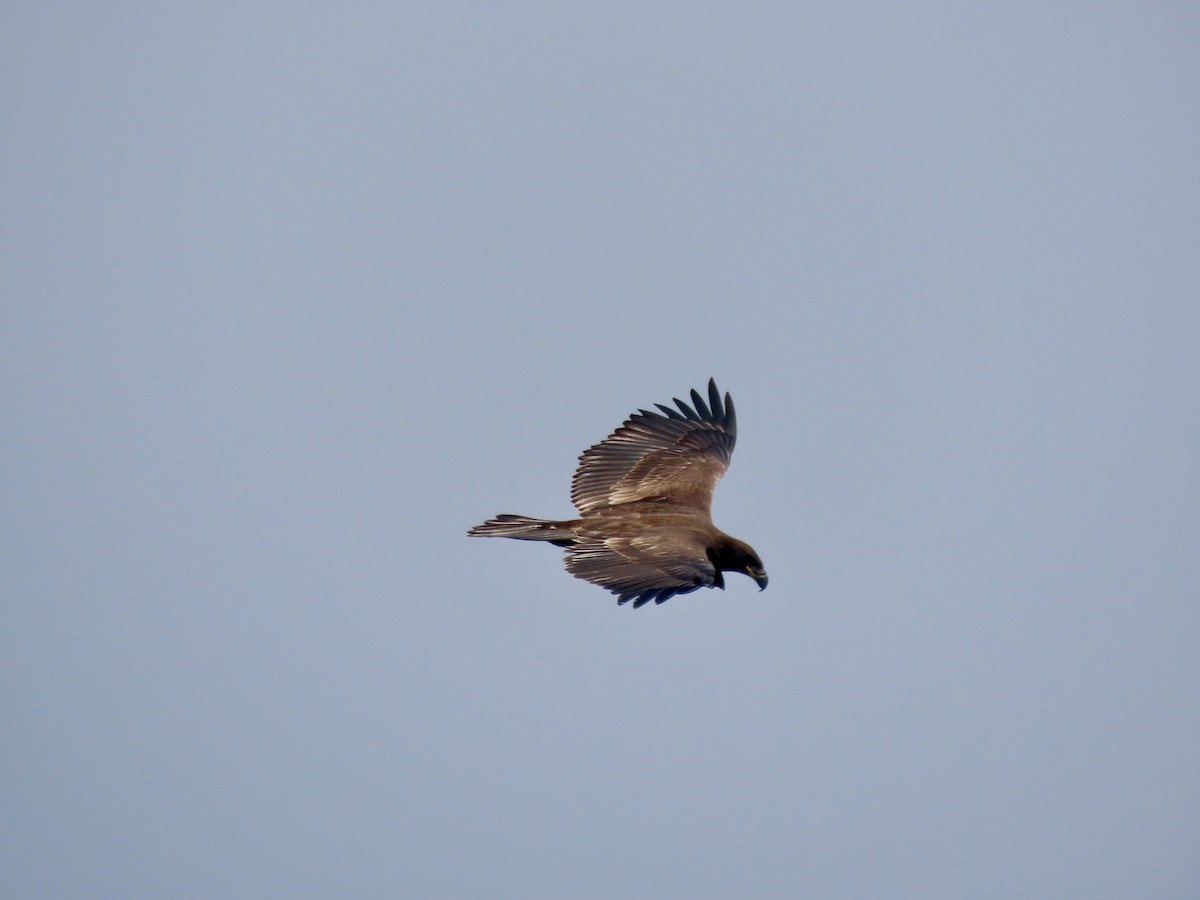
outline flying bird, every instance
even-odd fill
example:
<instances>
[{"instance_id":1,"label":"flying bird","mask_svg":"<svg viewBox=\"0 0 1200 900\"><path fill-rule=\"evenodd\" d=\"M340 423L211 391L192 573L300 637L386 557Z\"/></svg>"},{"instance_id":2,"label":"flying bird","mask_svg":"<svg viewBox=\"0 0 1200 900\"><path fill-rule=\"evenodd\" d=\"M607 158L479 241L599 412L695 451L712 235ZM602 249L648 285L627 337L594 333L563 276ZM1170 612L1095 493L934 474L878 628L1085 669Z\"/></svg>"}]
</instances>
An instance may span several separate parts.
<instances>
[{"instance_id":1,"label":"flying bird","mask_svg":"<svg viewBox=\"0 0 1200 900\"><path fill-rule=\"evenodd\" d=\"M675 398L677 409L655 403L660 413L640 409L604 440L583 452L572 482L571 499L581 518L557 521L504 513L470 529L469 535L544 541L566 549L565 569L573 575L614 592L620 605L631 601L634 608L706 587L724 588L723 571L746 574L764 590L769 581L761 559L751 546L716 529L710 515L713 491L729 465L736 438L736 419L732 398L726 392L723 402L714 380L709 379L707 404L698 391L691 390L691 405Z\"/></svg>"}]
</instances>

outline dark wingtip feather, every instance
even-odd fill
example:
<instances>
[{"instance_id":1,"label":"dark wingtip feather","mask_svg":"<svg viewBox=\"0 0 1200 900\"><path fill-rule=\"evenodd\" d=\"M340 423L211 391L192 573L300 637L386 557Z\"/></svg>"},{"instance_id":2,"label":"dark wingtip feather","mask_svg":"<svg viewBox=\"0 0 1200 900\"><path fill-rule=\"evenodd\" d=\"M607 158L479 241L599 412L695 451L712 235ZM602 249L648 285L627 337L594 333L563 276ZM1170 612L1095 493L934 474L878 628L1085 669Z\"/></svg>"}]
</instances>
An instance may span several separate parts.
<instances>
[{"instance_id":1,"label":"dark wingtip feather","mask_svg":"<svg viewBox=\"0 0 1200 900\"><path fill-rule=\"evenodd\" d=\"M701 417L686 403L678 398L673 398L673 400L687 419L693 421L702 421Z\"/></svg>"},{"instance_id":2,"label":"dark wingtip feather","mask_svg":"<svg viewBox=\"0 0 1200 900\"><path fill-rule=\"evenodd\" d=\"M708 385L709 403L714 420L724 423L725 418L725 412L722 405L720 393L717 388L714 378L710 378Z\"/></svg>"}]
</instances>

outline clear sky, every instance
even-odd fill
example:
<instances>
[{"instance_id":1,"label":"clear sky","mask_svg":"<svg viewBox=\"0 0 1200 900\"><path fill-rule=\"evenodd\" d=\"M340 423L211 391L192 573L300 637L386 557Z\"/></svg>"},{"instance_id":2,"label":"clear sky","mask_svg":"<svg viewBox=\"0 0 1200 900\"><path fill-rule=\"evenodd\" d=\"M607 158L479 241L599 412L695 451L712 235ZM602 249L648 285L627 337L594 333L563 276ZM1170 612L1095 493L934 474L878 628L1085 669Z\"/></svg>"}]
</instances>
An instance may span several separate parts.
<instances>
[{"instance_id":1,"label":"clear sky","mask_svg":"<svg viewBox=\"0 0 1200 900\"><path fill-rule=\"evenodd\" d=\"M0 892L7 897L1019 898L1175 898L1200 896L1200 13L1183 3L642 3L7 4L0 33L2 125L2 673ZM737 401L740 443L713 509L719 526L756 546L772 578L763 594L747 578L635 612L566 573L554 547L466 537L466 528L498 512L567 517L574 458L636 408L702 387L711 374Z\"/></svg>"}]
</instances>

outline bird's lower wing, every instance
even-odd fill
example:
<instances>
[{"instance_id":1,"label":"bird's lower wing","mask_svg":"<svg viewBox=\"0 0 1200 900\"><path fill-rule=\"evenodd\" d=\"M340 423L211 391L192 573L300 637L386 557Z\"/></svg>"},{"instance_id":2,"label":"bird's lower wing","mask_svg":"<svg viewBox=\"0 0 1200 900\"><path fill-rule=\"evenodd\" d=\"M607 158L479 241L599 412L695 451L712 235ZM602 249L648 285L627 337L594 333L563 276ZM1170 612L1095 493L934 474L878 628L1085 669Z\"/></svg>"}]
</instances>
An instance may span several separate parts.
<instances>
[{"instance_id":1,"label":"bird's lower wing","mask_svg":"<svg viewBox=\"0 0 1200 900\"><path fill-rule=\"evenodd\" d=\"M620 605L633 600L633 606L637 608L652 600L660 604L674 595L687 593L716 583L716 571L699 542L645 537L607 537L578 543L568 550L565 569L573 575L605 588L617 595Z\"/></svg>"}]
</instances>

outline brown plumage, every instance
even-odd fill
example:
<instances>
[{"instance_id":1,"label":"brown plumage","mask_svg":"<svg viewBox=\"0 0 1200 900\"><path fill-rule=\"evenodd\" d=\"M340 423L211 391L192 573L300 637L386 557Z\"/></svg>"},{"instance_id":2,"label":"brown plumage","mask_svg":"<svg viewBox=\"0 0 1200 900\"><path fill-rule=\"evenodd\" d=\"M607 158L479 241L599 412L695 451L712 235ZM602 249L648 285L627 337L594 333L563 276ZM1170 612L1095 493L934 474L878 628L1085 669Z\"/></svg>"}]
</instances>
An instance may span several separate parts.
<instances>
[{"instance_id":1,"label":"brown plumage","mask_svg":"<svg viewBox=\"0 0 1200 900\"><path fill-rule=\"evenodd\" d=\"M469 535L546 541L567 549L566 568L571 574L612 591L621 605L632 600L634 608L706 587L724 588L723 571L740 572L753 578L763 590L769 581L760 558L748 544L724 534L713 525L710 514L713 491L729 464L736 439L736 414L728 392L723 401L713 379L709 380L707 405L697 390L691 390L692 406L675 398L677 409L655 403L661 414L640 409L612 434L583 453L572 483L571 498L582 518L557 522L506 513L470 529Z\"/></svg>"}]
</instances>

